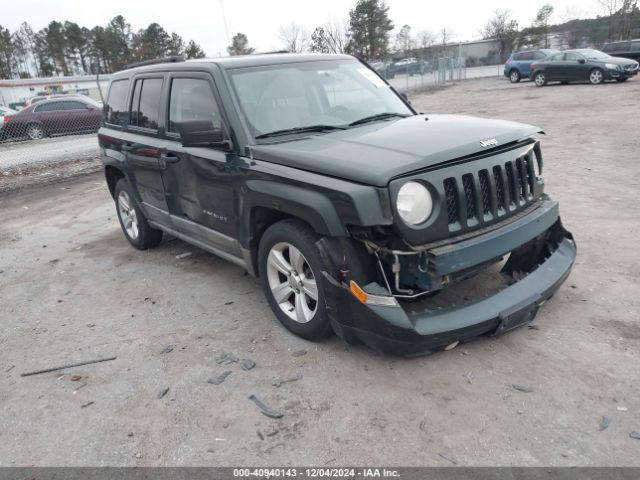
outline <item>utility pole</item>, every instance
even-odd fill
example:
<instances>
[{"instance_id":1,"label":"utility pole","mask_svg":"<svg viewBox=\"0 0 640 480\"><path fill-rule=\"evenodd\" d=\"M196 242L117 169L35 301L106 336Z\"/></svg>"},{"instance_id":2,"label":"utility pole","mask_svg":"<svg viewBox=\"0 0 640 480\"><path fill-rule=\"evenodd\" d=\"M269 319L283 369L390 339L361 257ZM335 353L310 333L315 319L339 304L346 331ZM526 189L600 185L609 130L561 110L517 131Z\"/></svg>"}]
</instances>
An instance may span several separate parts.
<instances>
[{"instance_id":1,"label":"utility pole","mask_svg":"<svg viewBox=\"0 0 640 480\"><path fill-rule=\"evenodd\" d=\"M224 5L224 0L220 0L220 2L222 14L225 30L226 37L227 41L227 44L230 45L230 40L228 27L226 17Z\"/></svg>"}]
</instances>

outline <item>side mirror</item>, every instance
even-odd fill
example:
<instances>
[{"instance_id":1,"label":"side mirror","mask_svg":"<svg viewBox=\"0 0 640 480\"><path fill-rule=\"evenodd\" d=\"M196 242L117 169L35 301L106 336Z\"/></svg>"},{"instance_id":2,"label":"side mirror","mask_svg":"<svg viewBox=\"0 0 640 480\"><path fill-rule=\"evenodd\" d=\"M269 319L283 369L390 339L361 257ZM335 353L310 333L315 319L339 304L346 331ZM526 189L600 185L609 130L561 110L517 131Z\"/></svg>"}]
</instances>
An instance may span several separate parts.
<instances>
[{"instance_id":1,"label":"side mirror","mask_svg":"<svg viewBox=\"0 0 640 480\"><path fill-rule=\"evenodd\" d=\"M224 140L223 130L214 127L213 123L209 120L194 120L183 122L177 125L181 138L182 145L185 147L229 147L229 142Z\"/></svg>"},{"instance_id":2,"label":"side mirror","mask_svg":"<svg viewBox=\"0 0 640 480\"><path fill-rule=\"evenodd\" d=\"M578 62L580 64L584 64L586 63L585 59L579 59Z\"/></svg>"}]
</instances>

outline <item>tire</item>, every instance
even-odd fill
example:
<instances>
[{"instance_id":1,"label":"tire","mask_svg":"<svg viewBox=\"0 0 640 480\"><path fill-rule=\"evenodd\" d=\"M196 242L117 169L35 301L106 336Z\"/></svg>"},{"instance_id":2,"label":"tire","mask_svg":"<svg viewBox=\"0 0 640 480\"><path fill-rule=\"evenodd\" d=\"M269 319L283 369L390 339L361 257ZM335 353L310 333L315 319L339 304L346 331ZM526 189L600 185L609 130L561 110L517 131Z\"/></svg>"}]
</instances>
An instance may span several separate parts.
<instances>
[{"instance_id":1,"label":"tire","mask_svg":"<svg viewBox=\"0 0 640 480\"><path fill-rule=\"evenodd\" d=\"M298 336L308 340L319 340L329 336L333 333L326 310L324 286L320 280L322 271L326 270L316 244L320 237L306 224L296 219L285 219L270 226L263 235L259 245L258 260L259 271L265 295L278 321L288 330Z\"/></svg>"},{"instance_id":2,"label":"tire","mask_svg":"<svg viewBox=\"0 0 640 480\"><path fill-rule=\"evenodd\" d=\"M628 77L624 78L618 78L615 80L619 83L623 83L627 81L628 79Z\"/></svg>"},{"instance_id":3,"label":"tire","mask_svg":"<svg viewBox=\"0 0 640 480\"><path fill-rule=\"evenodd\" d=\"M38 124L29 124L26 129L26 134L28 138L32 140L36 140L41 139L45 137L45 133L41 126Z\"/></svg>"},{"instance_id":4,"label":"tire","mask_svg":"<svg viewBox=\"0 0 640 480\"><path fill-rule=\"evenodd\" d=\"M521 80L521 76L520 72L516 69L512 69L509 73L509 79L511 83L519 83Z\"/></svg>"},{"instance_id":5,"label":"tire","mask_svg":"<svg viewBox=\"0 0 640 480\"><path fill-rule=\"evenodd\" d=\"M601 69L597 68L595 68L590 71L589 76L589 82L594 85L598 85L603 83L604 81L604 73Z\"/></svg>"},{"instance_id":6,"label":"tire","mask_svg":"<svg viewBox=\"0 0 640 480\"><path fill-rule=\"evenodd\" d=\"M163 232L150 226L146 218L136 202L132 189L126 179L122 178L117 183L114 190L114 198L118 217L123 233L131 245L138 250L145 250L156 247L161 243Z\"/></svg>"},{"instance_id":7,"label":"tire","mask_svg":"<svg viewBox=\"0 0 640 480\"><path fill-rule=\"evenodd\" d=\"M546 75L542 72L536 72L534 76L534 82L537 87L541 87L545 86L547 82Z\"/></svg>"},{"instance_id":8,"label":"tire","mask_svg":"<svg viewBox=\"0 0 640 480\"><path fill-rule=\"evenodd\" d=\"M561 85L568 85L569 83L569 81L561 81L561 83L560 81Z\"/></svg>"}]
</instances>

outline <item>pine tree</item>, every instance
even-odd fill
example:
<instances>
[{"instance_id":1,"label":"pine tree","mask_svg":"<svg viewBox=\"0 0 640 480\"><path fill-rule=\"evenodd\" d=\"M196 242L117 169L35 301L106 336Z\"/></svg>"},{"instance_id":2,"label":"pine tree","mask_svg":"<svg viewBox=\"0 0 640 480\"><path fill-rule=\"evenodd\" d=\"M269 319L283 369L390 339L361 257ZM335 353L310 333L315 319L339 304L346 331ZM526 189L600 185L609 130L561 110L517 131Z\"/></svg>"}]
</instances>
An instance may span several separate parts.
<instances>
[{"instance_id":1,"label":"pine tree","mask_svg":"<svg viewBox=\"0 0 640 480\"><path fill-rule=\"evenodd\" d=\"M368 59L375 59L383 57L388 52L389 40L389 32L395 28L388 15L389 7L385 4L383 0L358 0L355 7L349 12L349 36L348 51L352 53L361 55Z\"/></svg>"},{"instance_id":2,"label":"pine tree","mask_svg":"<svg viewBox=\"0 0 640 480\"><path fill-rule=\"evenodd\" d=\"M227 47L227 51L231 56L240 55L246 55L254 53L254 48L248 47L248 41L247 37L244 33L240 33L240 32L233 36L231 46Z\"/></svg>"}]
</instances>

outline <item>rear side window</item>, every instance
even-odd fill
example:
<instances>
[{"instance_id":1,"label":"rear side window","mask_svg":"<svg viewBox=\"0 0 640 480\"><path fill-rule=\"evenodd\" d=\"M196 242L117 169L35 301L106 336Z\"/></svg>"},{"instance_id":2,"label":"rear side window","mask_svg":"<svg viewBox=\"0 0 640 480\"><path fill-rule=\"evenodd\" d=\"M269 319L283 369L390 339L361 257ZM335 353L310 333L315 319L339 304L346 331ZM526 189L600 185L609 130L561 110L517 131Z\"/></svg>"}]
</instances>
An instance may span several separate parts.
<instances>
[{"instance_id":1,"label":"rear side window","mask_svg":"<svg viewBox=\"0 0 640 480\"><path fill-rule=\"evenodd\" d=\"M522 60L522 55L524 54L518 53L513 55L513 60L516 61Z\"/></svg>"},{"instance_id":2,"label":"rear side window","mask_svg":"<svg viewBox=\"0 0 640 480\"><path fill-rule=\"evenodd\" d=\"M128 110L126 107L126 99L128 91L129 81L127 80L119 80L111 83L106 106L105 107L105 121L110 124L122 126L126 126L128 119Z\"/></svg>"},{"instance_id":3,"label":"rear side window","mask_svg":"<svg viewBox=\"0 0 640 480\"><path fill-rule=\"evenodd\" d=\"M525 52L521 54L521 56L520 60L532 60L534 59L534 55L533 52Z\"/></svg>"},{"instance_id":4,"label":"rear side window","mask_svg":"<svg viewBox=\"0 0 640 480\"><path fill-rule=\"evenodd\" d=\"M136 80L131 107L131 125L153 130L157 130L158 126L160 107L160 98L163 80L159 78L147 78Z\"/></svg>"},{"instance_id":5,"label":"rear side window","mask_svg":"<svg viewBox=\"0 0 640 480\"><path fill-rule=\"evenodd\" d=\"M177 78L173 78L171 85L168 132L179 133L179 124L185 121L198 120L209 120L213 123L213 128L222 128L222 123L219 110L209 82L203 79Z\"/></svg>"},{"instance_id":6,"label":"rear side window","mask_svg":"<svg viewBox=\"0 0 640 480\"><path fill-rule=\"evenodd\" d=\"M48 112L55 111L64 110L64 102L48 102L50 103L45 103L37 106L35 107L34 112Z\"/></svg>"},{"instance_id":7,"label":"rear side window","mask_svg":"<svg viewBox=\"0 0 640 480\"><path fill-rule=\"evenodd\" d=\"M64 109L67 110L86 110L88 105L84 103L79 101L67 101L65 102L64 103Z\"/></svg>"}]
</instances>

